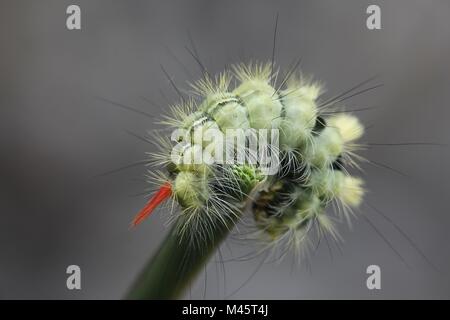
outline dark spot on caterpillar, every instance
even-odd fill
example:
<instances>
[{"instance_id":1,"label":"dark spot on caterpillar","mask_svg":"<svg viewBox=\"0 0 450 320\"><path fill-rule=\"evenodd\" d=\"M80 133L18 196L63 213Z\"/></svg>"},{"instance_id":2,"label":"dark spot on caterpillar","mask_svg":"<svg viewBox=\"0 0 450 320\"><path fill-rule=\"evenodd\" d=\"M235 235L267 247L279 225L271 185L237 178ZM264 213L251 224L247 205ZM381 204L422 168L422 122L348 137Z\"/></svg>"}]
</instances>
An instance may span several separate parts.
<instances>
[{"instance_id":1,"label":"dark spot on caterpillar","mask_svg":"<svg viewBox=\"0 0 450 320\"><path fill-rule=\"evenodd\" d=\"M306 166L301 160L296 157L287 157L286 155L282 155L280 162L280 168L276 176L281 179L285 179L290 181L294 181L298 183L304 182L306 178Z\"/></svg>"},{"instance_id":2,"label":"dark spot on caterpillar","mask_svg":"<svg viewBox=\"0 0 450 320\"><path fill-rule=\"evenodd\" d=\"M296 186L293 182L286 180L281 180L276 183L267 191L262 191L260 195L257 200L253 204L253 209L260 212L269 217L272 216L278 216L293 205L295 201L295 197L293 195L296 191Z\"/></svg>"},{"instance_id":3,"label":"dark spot on caterpillar","mask_svg":"<svg viewBox=\"0 0 450 320\"><path fill-rule=\"evenodd\" d=\"M342 156L343 155L339 155L335 161L331 164L331 167L333 170L342 171L344 164Z\"/></svg>"},{"instance_id":4,"label":"dark spot on caterpillar","mask_svg":"<svg viewBox=\"0 0 450 320\"><path fill-rule=\"evenodd\" d=\"M176 164L172 162L170 162L166 165L166 169L169 174L169 176L174 179L179 172L179 170Z\"/></svg>"},{"instance_id":5,"label":"dark spot on caterpillar","mask_svg":"<svg viewBox=\"0 0 450 320\"><path fill-rule=\"evenodd\" d=\"M319 135L323 130L326 126L326 122L324 118L320 116L319 115L316 119L316 120L312 133L315 136Z\"/></svg>"}]
</instances>

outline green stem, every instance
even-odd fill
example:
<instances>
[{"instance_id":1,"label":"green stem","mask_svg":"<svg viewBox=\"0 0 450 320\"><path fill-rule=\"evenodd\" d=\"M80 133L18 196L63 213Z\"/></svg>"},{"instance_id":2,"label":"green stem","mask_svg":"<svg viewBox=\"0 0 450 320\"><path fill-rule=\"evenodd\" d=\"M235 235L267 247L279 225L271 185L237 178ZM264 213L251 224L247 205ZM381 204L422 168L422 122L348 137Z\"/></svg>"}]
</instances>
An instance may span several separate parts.
<instances>
[{"instance_id":1,"label":"green stem","mask_svg":"<svg viewBox=\"0 0 450 320\"><path fill-rule=\"evenodd\" d=\"M184 291L196 277L196 276L205 266L212 255L234 226L238 218L229 221L228 226L221 223L215 223L213 232L214 237L202 245L202 247L195 246L189 241L189 237L181 237L177 231L177 224L182 223L182 219L177 221L174 225L156 253L149 261L132 287L125 299L174 299L182 297Z\"/></svg>"}]
</instances>

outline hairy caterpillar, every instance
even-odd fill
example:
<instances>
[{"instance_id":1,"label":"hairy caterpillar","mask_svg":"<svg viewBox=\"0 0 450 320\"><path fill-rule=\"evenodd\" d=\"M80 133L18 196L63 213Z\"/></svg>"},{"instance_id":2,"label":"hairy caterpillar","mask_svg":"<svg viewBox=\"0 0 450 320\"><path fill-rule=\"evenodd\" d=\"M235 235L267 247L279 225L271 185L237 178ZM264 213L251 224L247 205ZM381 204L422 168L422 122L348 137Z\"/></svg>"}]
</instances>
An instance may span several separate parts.
<instances>
[{"instance_id":1,"label":"hairy caterpillar","mask_svg":"<svg viewBox=\"0 0 450 320\"><path fill-rule=\"evenodd\" d=\"M327 233L335 238L339 237L334 225L334 220L350 219L352 209L360 204L364 193L362 180L349 174L346 168L359 165L354 161L360 159L354 152L361 146L356 143L365 130L357 118L347 113L327 114L325 110L330 101L320 103L321 85L305 78L293 68L287 72L282 81L277 84L278 72L271 63L252 63L232 66L232 71L226 71L214 77L206 73L203 79L191 85L193 92L199 99L192 96L171 108L171 115L166 117L162 123L183 133L172 137L174 141L165 136L158 136L160 151L153 154L154 164L165 166L166 172L154 176L162 186L132 222L137 225L165 200L171 198L181 209L178 216L177 233L197 247L215 237L214 231L218 225L228 228L240 217L244 206L248 207L259 237L270 245L285 243L297 250L308 243L308 234L315 225L318 233ZM245 135L244 147L239 148L228 143L224 133L234 129L279 130L278 145L269 144L269 153L277 155L278 166L276 171L269 174L262 169L262 162L242 163L234 161L222 163L204 161L196 162L192 160L200 156L219 157L216 147L220 143L225 145L225 153L230 154L235 161L240 153L247 155L251 154L248 144L250 137ZM221 138L206 144L200 134L211 129ZM336 216L332 217L325 210L333 203L337 204ZM177 164L173 158L173 149L176 142L182 146L175 153L179 156Z\"/></svg>"}]
</instances>

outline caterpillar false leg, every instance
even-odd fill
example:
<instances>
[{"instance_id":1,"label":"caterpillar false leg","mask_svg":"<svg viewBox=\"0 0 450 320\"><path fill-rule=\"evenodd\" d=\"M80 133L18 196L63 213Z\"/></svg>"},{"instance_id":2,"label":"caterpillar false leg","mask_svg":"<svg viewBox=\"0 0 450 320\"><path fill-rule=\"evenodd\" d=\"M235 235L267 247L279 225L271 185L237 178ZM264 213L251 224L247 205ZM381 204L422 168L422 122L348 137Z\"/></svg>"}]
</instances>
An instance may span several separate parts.
<instances>
[{"instance_id":1,"label":"caterpillar false leg","mask_svg":"<svg viewBox=\"0 0 450 320\"><path fill-rule=\"evenodd\" d=\"M170 197L172 193L172 189L170 183L166 183L162 186L161 186L157 193L153 196L145 206L135 217L132 222L133 227L139 224L140 223L152 213L155 208L169 197Z\"/></svg>"}]
</instances>

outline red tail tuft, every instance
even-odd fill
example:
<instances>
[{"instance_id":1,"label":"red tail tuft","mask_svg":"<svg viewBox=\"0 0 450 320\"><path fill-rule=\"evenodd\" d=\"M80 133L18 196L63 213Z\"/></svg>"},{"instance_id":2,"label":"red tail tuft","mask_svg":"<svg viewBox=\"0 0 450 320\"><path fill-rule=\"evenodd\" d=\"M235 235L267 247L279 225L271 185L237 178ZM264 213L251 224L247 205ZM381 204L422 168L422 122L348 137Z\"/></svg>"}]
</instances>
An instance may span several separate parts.
<instances>
[{"instance_id":1,"label":"red tail tuft","mask_svg":"<svg viewBox=\"0 0 450 320\"><path fill-rule=\"evenodd\" d=\"M132 222L132 226L136 226L137 225L141 222L148 216L149 216L156 207L165 200L172 194L171 185L168 183L166 183L162 186L161 186L157 193L152 197L146 205L136 216L133 220Z\"/></svg>"}]
</instances>

